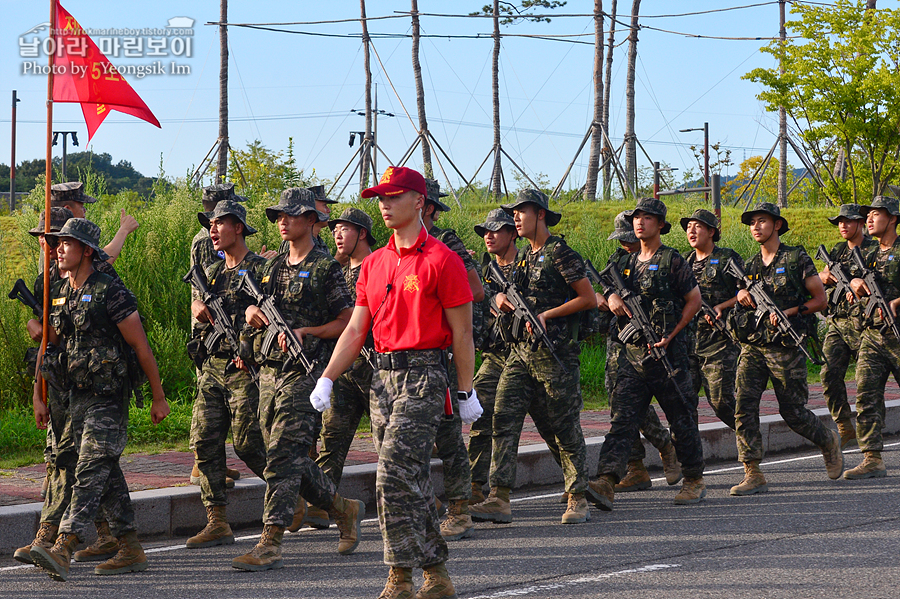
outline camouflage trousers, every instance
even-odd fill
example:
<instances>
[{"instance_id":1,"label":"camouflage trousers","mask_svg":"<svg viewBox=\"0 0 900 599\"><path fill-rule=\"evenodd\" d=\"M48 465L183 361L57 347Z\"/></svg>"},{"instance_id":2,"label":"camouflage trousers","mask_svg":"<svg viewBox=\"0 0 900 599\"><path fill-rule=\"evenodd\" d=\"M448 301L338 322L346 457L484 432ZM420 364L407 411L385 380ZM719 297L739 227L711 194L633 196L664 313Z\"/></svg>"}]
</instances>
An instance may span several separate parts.
<instances>
[{"instance_id":1,"label":"camouflage trousers","mask_svg":"<svg viewBox=\"0 0 900 599\"><path fill-rule=\"evenodd\" d=\"M646 418L654 396L666 415L672 431L672 441L686 477L696 478L702 476L704 465L701 443L696 418L697 395L692 392L688 364L686 346L683 340L677 337L668 345L667 352L678 374L674 380L668 379L662 364L652 360L641 363L647 349L632 345L626 346L618 357L616 386L610 399L611 427L600 450L597 475L612 475L617 481L624 477L641 422ZM675 384L688 399L687 406L676 390Z\"/></svg>"},{"instance_id":2,"label":"camouflage trousers","mask_svg":"<svg viewBox=\"0 0 900 599\"><path fill-rule=\"evenodd\" d=\"M848 399L845 378L851 360L855 359L860 349L861 337L861 331L857 329L857 319L852 317L840 317L831 316L828 320L828 328L823 343L822 351L825 362L821 369L820 375L823 387L823 393L830 413L835 422L851 423L852 411Z\"/></svg>"},{"instance_id":3,"label":"camouflage trousers","mask_svg":"<svg viewBox=\"0 0 900 599\"><path fill-rule=\"evenodd\" d=\"M235 453L258 477L263 478L266 461L266 453L259 425L258 406L258 389L248 373L237 369L229 358L210 357L203 365L198 382L198 392L193 406L190 443L201 478L201 498L205 506L226 505L226 439L230 430L232 434Z\"/></svg>"},{"instance_id":4,"label":"camouflage trousers","mask_svg":"<svg viewBox=\"0 0 900 599\"><path fill-rule=\"evenodd\" d=\"M310 405L309 396L315 386L315 380L297 370L282 371L280 367L264 366L260 371L259 423L266 450L266 462L264 477L267 484L263 517L264 524L286 527L291 524L298 499L301 495L314 506L327 510L332 505L336 489L330 478L315 464L309 453L321 429L321 415ZM325 365L320 365L314 374L318 378Z\"/></svg>"},{"instance_id":5,"label":"camouflage trousers","mask_svg":"<svg viewBox=\"0 0 900 599\"><path fill-rule=\"evenodd\" d=\"M896 380L900 380L900 343L892 332L882 333L878 328L870 327L863 330L856 371L857 391L856 403L857 417L857 438L861 451L881 451L883 447L882 430L885 418L885 406L884 391L888 376L892 374Z\"/></svg>"},{"instance_id":6,"label":"camouflage trousers","mask_svg":"<svg viewBox=\"0 0 900 599\"><path fill-rule=\"evenodd\" d=\"M87 531L93 528L93 522L98 519L101 509L108 519L113 536L118 536L134 530L134 514L126 481L119 464L119 460L127 442L128 404L121 396L97 396L88 391L71 391L69 395L69 411L74 444L78 449L77 455L67 453L65 458L57 460L57 470L60 477L73 476L71 497L60 524L60 533L72 533L85 540ZM69 469L75 472L70 476Z\"/></svg>"},{"instance_id":7,"label":"camouflage trousers","mask_svg":"<svg viewBox=\"0 0 900 599\"><path fill-rule=\"evenodd\" d=\"M544 346L532 351L530 343L520 342L512 346L497 386L493 422L492 460L489 480L491 488L515 486L519 441L526 413L535 402L546 407L546 430L555 440L559 450L566 491L570 493L583 493L587 483L586 448L580 421L580 413L583 407L580 385L580 364L577 344L556 350L567 371L563 370Z\"/></svg>"},{"instance_id":8,"label":"camouflage trousers","mask_svg":"<svg viewBox=\"0 0 900 599\"><path fill-rule=\"evenodd\" d=\"M663 426L655 408L651 404L639 426L639 431L657 450L661 450L671 443L671 435L668 429ZM624 345L609 335L607 339L606 388L611 411L613 403L611 399L615 388L618 365L618 360ZM638 435L633 443L631 453L628 461L643 461L646 456L645 448Z\"/></svg>"},{"instance_id":9,"label":"camouflage trousers","mask_svg":"<svg viewBox=\"0 0 900 599\"><path fill-rule=\"evenodd\" d=\"M334 386L332 406L322 414L321 447L316 460L317 465L330 477L337 488L340 484L345 461L363 414L369 414L369 396L373 371L371 365L362 357L358 357L350 369L335 380Z\"/></svg>"},{"instance_id":10,"label":"camouflage trousers","mask_svg":"<svg viewBox=\"0 0 900 599\"><path fill-rule=\"evenodd\" d=\"M819 447L824 447L831 439L829 431L806 406L808 399L806 357L797 347L788 347L778 344L761 345L742 343L737 372L737 390L735 416L738 459L744 463L761 460L763 456L763 443L760 427L759 409L761 397L770 379L779 405L779 414L791 429Z\"/></svg>"},{"instance_id":11,"label":"camouflage trousers","mask_svg":"<svg viewBox=\"0 0 900 599\"><path fill-rule=\"evenodd\" d=\"M458 385L455 365L451 363L448 370L448 379L451 404L453 413L452 418L442 418L439 424L435 442L438 456L442 461L444 491L448 501L459 500L467 500L471 498L471 472L466 445L462 433L462 423L460 415L457 395Z\"/></svg>"},{"instance_id":12,"label":"camouflage trousers","mask_svg":"<svg viewBox=\"0 0 900 599\"><path fill-rule=\"evenodd\" d=\"M373 438L378 455L376 482L376 494L379 522L384 544L384 561L387 565L406 568L420 568L445 562L448 556L448 548L441 534L430 473L431 454L443 414L444 399L448 383L447 370L441 363L414 366L400 370L375 370L372 380L370 403Z\"/></svg>"},{"instance_id":13,"label":"camouflage trousers","mask_svg":"<svg viewBox=\"0 0 900 599\"><path fill-rule=\"evenodd\" d=\"M703 387L708 402L719 420L733 430L735 429L735 387L737 364L740 348L734 341L708 326L701 324L697 333L695 350L689 352L690 362L690 369L694 393L698 394Z\"/></svg>"},{"instance_id":14,"label":"camouflage trousers","mask_svg":"<svg viewBox=\"0 0 900 599\"><path fill-rule=\"evenodd\" d=\"M474 386L483 409L483 415L471 425L469 439L468 454L472 481L484 485L488 480L491 462L493 422L497 386L504 368L508 353L507 349L500 352L482 352L482 362L474 381ZM552 431L548 428L549 416L546 405L535 398L528 409L528 413L532 418L539 433L546 443L556 462L561 465L559 449Z\"/></svg>"}]
</instances>

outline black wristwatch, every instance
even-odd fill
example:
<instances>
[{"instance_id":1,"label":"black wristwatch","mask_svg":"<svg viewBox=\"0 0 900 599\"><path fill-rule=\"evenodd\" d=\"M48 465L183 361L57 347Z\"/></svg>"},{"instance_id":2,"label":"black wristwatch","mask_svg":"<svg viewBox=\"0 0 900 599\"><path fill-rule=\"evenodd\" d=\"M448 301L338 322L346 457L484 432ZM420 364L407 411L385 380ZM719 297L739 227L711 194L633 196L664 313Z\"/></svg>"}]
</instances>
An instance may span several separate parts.
<instances>
[{"instance_id":1,"label":"black wristwatch","mask_svg":"<svg viewBox=\"0 0 900 599\"><path fill-rule=\"evenodd\" d=\"M798 308L798 315L802 315L804 313L809 310L808 306L805 305L807 304L801 304Z\"/></svg>"}]
</instances>

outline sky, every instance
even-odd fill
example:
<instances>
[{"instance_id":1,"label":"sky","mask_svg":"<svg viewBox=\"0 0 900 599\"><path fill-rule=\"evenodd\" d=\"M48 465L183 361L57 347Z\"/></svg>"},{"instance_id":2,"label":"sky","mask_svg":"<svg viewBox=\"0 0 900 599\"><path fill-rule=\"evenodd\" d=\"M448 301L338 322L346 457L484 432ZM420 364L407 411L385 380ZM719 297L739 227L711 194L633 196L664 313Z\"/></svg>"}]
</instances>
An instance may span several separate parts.
<instances>
[{"instance_id":1,"label":"sky","mask_svg":"<svg viewBox=\"0 0 900 599\"><path fill-rule=\"evenodd\" d=\"M767 153L777 137L777 118L756 97L761 87L741 77L756 67L774 67L773 57L759 51L768 41L707 38L767 38L779 35L778 3L773 1L642 0L636 78L636 135L651 158L680 170L699 168L688 146L703 144L703 131L678 132L709 123L710 141L731 149L734 165L722 174L735 174L742 159ZM348 147L349 132L364 130L364 118L352 111L364 109L364 69L359 20L332 24L274 26L303 33L284 33L233 26L229 28L229 133L232 147L243 148L255 139L273 151L285 151L292 137L298 167L332 181L349 162L357 146ZM217 139L219 43L217 27L206 25L220 16L216 0L133 2L63 0L62 5L88 30L165 28L173 17L193 18L193 36L170 36L162 57L151 57L146 46L125 57L126 35L106 35L110 61L118 67L148 67L158 60L165 74L124 76L162 123L161 130L126 114L112 112L86 148L129 162L144 175L182 177L195 169ZM502 148L531 176L556 185L572 160L593 116L593 19L589 16L560 17L548 23L523 23L502 27L502 34L563 35L576 43L521 37L504 37L500 60ZM472 177L492 147L490 69L491 19L421 16L422 39L420 49L429 130L467 178ZM49 2L0 0L5 16L0 25L0 162L10 164L11 90L19 95L16 161L45 157L47 76L33 73L29 63L46 64L46 57L21 57L35 27L48 20ZM407 1L368 0L366 15L395 17L368 21L374 48L370 66L378 91L378 108L394 115L378 118L378 145L396 162L415 139L417 122L409 21ZM358 1L231 1L228 15L230 23L273 23L359 19ZM611 139L618 146L625 132L625 81L628 45L624 25L616 24L610 119ZM77 130L82 151L88 139L79 105L56 103L54 109L54 130ZM486 0L418 1L420 13L463 14L480 9ZM577 158L564 188L577 188L585 182L588 149ZM587 16L594 8L590 0L571 0L555 13ZM443 156L438 156L454 187L461 182ZM632 2L618 1L620 21L627 22ZM504 173L511 188L515 167L504 159ZM421 167L421 153L417 150L408 166ZM344 193L358 193L355 176ZM487 182L489 164L475 178ZM639 149L639 165L652 163ZM383 171L387 160L379 155L377 169ZM480 34L482 39L448 37ZM184 72L171 73L173 62Z\"/></svg>"}]
</instances>

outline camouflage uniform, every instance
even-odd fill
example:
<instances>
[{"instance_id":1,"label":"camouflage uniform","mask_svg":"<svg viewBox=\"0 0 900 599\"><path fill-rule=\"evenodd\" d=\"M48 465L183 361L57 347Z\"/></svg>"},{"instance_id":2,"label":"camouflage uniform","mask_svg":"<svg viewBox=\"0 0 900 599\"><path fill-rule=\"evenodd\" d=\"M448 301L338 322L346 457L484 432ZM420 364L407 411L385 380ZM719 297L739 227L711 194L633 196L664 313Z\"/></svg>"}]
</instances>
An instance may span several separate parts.
<instances>
[{"instance_id":1,"label":"camouflage uniform","mask_svg":"<svg viewBox=\"0 0 900 599\"><path fill-rule=\"evenodd\" d=\"M462 433L462 423L459 413L457 394L457 381L455 365L451 363L448 368L450 388L450 395L453 412L453 419L441 419L436 438L437 453L443 464L444 491L449 501L471 498L471 470L469 464L468 453ZM441 229L433 225L428 233L443 243L461 258L467 271L477 270L477 266L455 231L448 229ZM433 201L430 195L428 201Z\"/></svg>"},{"instance_id":2,"label":"camouflage uniform","mask_svg":"<svg viewBox=\"0 0 900 599\"><path fill-rule=\"evenodd\" d=\"M485 290L485 298L482 304L484 323L486 333L480 347L482 363L474 379L474 386L483 409L482 416L471 425L468 452L472 481L483 486L488 480L491 462L493 419L497 387L509 355L509 345L504 339L512 342L510 316L497 317L491 314L489 307L490 301L500 290L499 285L491 279L487 266L482 271ZM559 448L552 431L549 427L549 415L544 397L534 397L528 411L539 433L547 445L556 462L561 465ZM499 267L507 278L512 274L513 264Z\"/></svg>"},{"instance_id":3,"label":"camouflage uniform","mask_svg":"<svg viewBox=\"0 0 900 599\"><path fill-rule=\"evenodd\" d=\"M261 479L267 462L258 416L259 390L248 372L238 369L233 363L235 351L224 336L201 366L197 395L193 407L191 435L191 446L201 477L201 497L205 506L226 505L226 464L225 445L228 432L232 433L234 450L240 459ZM239 334L244 326L244 312L253 300L242 288L243 278L248 273L257 277L267 260L250 251L235 268L227 268L224 261L217 261L206 269L210 292L222 298L225 311L231 316L233 329ZM211 324L204 323L196 333L201 339L212 332Z\"/></svg>"},{"instance_id":4,"label":"camouflage uniform","mask_svg":"<svg viewBox=\"0 0 900 599\"><path fill-rule=\"evenodd\" d=\"M759 424L759 403L767 382L771 379L779 406L779 413L790 428L819 447L827 447L832 439L829 431L807 407L808 393L806 358L802 351L789 339L783 339L766 316L758 329L753 329L755 318L752 311L738 304L729 317L732 328L741 341L741 350L737 370L737 387L735 415L737 444L740 462L748 463L763 459L763 447ZM802 247L787 246L783 242L768 267L763 264L760 252L748 262L747 275L761 280L774 301L782 310L801 305L809 295L803 283L806 278L818 275L811 259ZM807 317L791 317L791 323L800 333L807 332Z\"/></svg>"},{"instance_id":5,"label":"camouflage uniform","mask_svg":"<svg viewBox=\"0 0 900 599\"><path fill-rule=\"evenodd\" d=\"M600 450L597 476L610 475L618 482L624 476L641 420L645 418L654 396L665 413L673 433L671 439L686 478L701 478L704 467L701 444L696 420L697 396L691 388L685 335L683 330L669 342L666 352L678 374L674 380L668 378L662 363L647 358L647 347L642 335L625 344L618 358L616 386L610 398L611 428ZM629 288L639 291L644 308L660 336L669 334L680 319L684 303L683 297L696 286L692 271L675 249L662 245L648 261L640 262L638 254L630 254L619 263L622 276ZM676 384L688 401L687 406L675 389Z\"/></svg>"},{"instance_id":6,"label":"camouflage uniform","mask_svg":"<svg viewBox=\"0 0 900 599\"><path fill-rule=\"evenodd\" d=\"M329 359L335 342L307 336L304 342L304 349L309 359L317 362L313 372L308 373L295 363L284 369L286 356L275 343L268 356L258 355L257 362L261 364L259 404L260 425L267 450L267 463L264 474L267 486L263 519L264 524L285 527L291 524L299 495L318 508L329 509L335 494L335 485L308 455L321 429L321 416L310 403L309 396ZM341 311L352 308L352 299L339 265L329 254L313 248L301 262L295 265L287 264L288 254L280 254L266 264L261 274L261 287L265 293L278 298L279 309L292 329L322 325L336 318ZM256 349L261 336L257 335Z\"/></svg>"},{"instance_id":7,"label":"camouflage uniform","mask_svg":"<svg viewBox=\"0 0 900 599\"><path fill-rule=\"evenodd\" d=\"M701 310L692 322L689 344L690 368L693 384L694 393L699 393L701 386L705 391L708 403L715 413L717 418L733 430L735 426L735 389L736 369L740 348L731 335L720 332L708 323ZM712 254L703 260L698 260L694 250L686 257L700 288L702 298L713 307L734 297L737 289L737 279L725 271L726 264L733 259L743 269L743 260L735 251L724 247L714 246ZM727 314L723 314L723 322Z\"/></svg>"},{"instance_id":8,"label":"camouflage uniform","mask_svg":"<svg viewBox=\"0 0 900 599\"><path fill-rule=\"evenodd\" d=\"M547 332L565 369L561 368L545 345L532 349L531 338L517 340L511 344L509 355L497 386L493 424L493 451L489 486L513 488L516 478L518 445L525 414L536 399L546 405L548 433L552 433L559 447L566 491L571 494L584 493L586 486L586 449L580 422L580 413L583 406L580 385L580 349L571 322L580 322L580 316L576 314L569 317L547 320ZM512 279L537 314L560 305L572 298L571 284L587 276L582 257L568 246L560 237L551 235L540 250L532 251L529 245L519 251Z\"/></svg>"},{"instance_id":9,"label":"camouflage uniform","mask_svg":"<svg viewBox=\"0 0 900 599\"><path fill-rule=\"evenodd\" d=\"M865 327L862 333L856 372L857 390L856 406L857 416L857 438L861 452L881 452L883 448L882 430L885 418L885 408L884 391L888 376L892 374L896 380L900 380L900 341L875 311L871 317L865 320ZM868 268L874 272L886 300L890 302L900 296L900 270L897 266L900 261L900 237L886 250L877 245L872 247L864 256Z\"/></svg>"},{"instance_id":10,"label":"camouflage uniform","mask_svg":"<svg viewBox=\"0 0 900 599\"><path fill-rule=\"evenodd\" d=\"M825 362L821 369L820 376L827 405L834 421L851 426L852 410L848 401L845 378L850 361L856 358L860 348L862 330L864 326L861 303L857 301L850 305L845 296L838 297L835 285L826 288L828 295L828 304L827 315L828 327L823 343L822 351ZM859 272L850 257L851 249L845 240L834 246L829 255L831 260L842 265L844 271L850 279L860 277L864 274ZM841 207L841 215L828 219L835 225L840 217L861 219L865 227L864 218L859 215L859 206L852 204L846 204ZM865 234L859 248L864 255L877 248L878 242Z\"/></svg>"},{"instance_id":11,"label":"camouflage uniform","mask_svg":"<svg viewBox=\"0 0 900 599\"><path fill-rule=\"evenodd\" d=\"M374 349L371 333L369 333L362 353L354 362L350 369L335 380L332 406L322 414L321 448L315 462L331 479L337 488L340 483L345 461L363 414L369 415L369 400L373 369L367 357ZM348 264L343 270L345 279L354 303L356 296L356 285L362 265L353 268Z\"/></svg>"}]
</instances>

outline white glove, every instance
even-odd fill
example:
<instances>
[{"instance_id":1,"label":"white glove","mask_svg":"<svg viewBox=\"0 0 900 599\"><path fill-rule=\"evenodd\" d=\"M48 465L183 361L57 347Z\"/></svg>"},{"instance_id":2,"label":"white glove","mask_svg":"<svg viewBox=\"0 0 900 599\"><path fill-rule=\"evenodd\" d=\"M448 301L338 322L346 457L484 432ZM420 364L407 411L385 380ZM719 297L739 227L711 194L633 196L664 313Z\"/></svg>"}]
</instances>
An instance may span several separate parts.
<instances>
[{"instance_id":1,"label":"white glove","mask_svg":"<svg viewBox=\"0 0 900 599\"><path fill-rule=\"evenodd\" d=\"M325 376L318 379L315 387L310 396L310 403L318 412L322 412L331 407L331 396L333 385L333 381Z\"/></svg>"},{"instance_id":2,"label":"white glove","mask_svg":"<svg viewBox=\"0 0 900 599\"><path fill-rule=\"evenodd\" d=\"M483 413L483 409L474 389L468 394L463 391L458 391L458 399L460 415L462 422L466 424L470 424L476 421Z\"/></svg>"}]
</instances>

